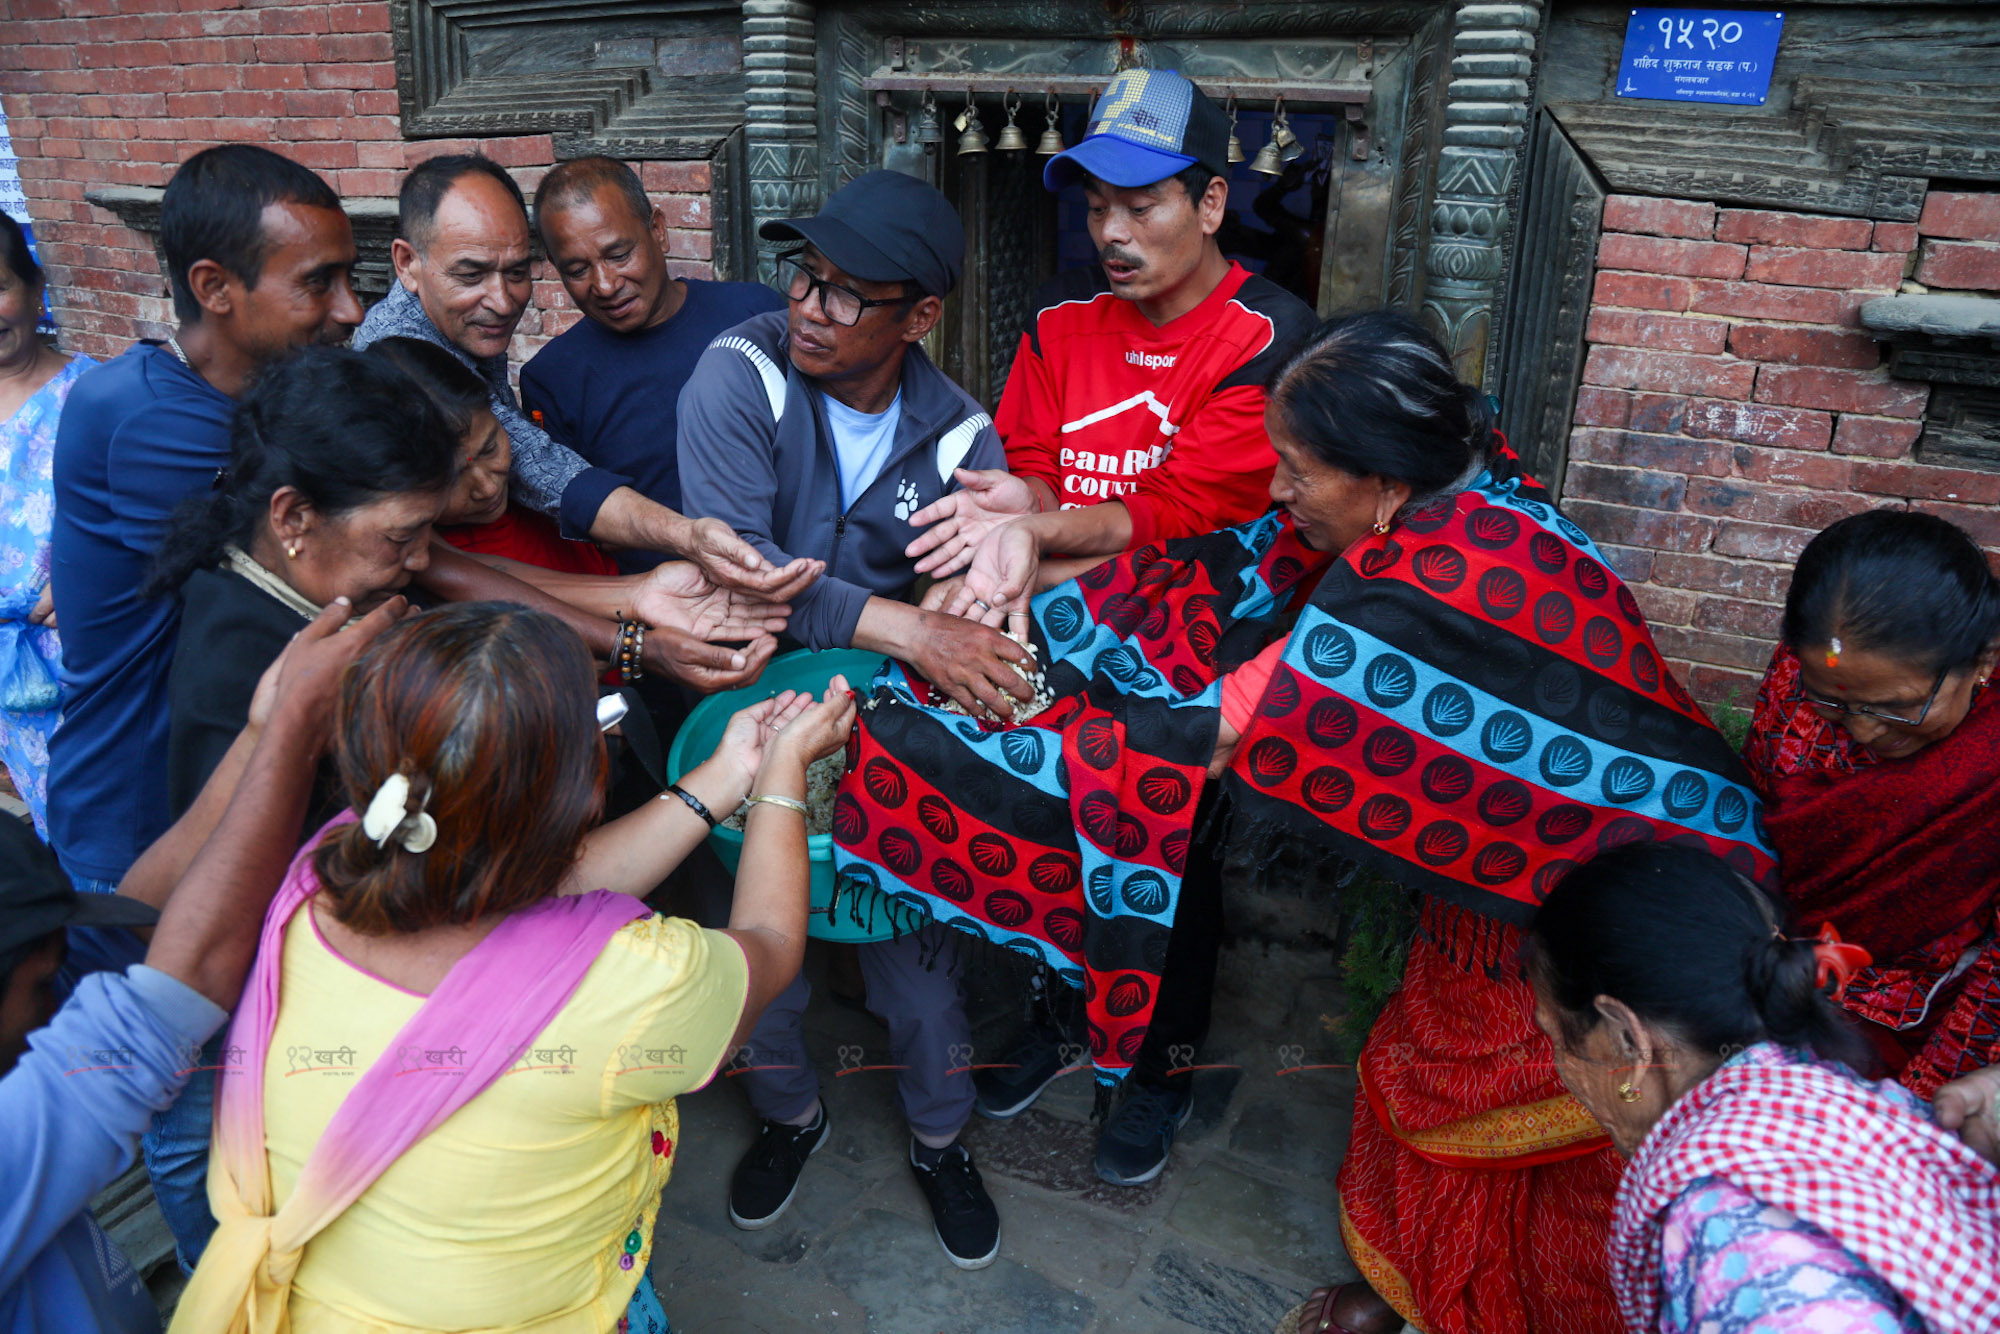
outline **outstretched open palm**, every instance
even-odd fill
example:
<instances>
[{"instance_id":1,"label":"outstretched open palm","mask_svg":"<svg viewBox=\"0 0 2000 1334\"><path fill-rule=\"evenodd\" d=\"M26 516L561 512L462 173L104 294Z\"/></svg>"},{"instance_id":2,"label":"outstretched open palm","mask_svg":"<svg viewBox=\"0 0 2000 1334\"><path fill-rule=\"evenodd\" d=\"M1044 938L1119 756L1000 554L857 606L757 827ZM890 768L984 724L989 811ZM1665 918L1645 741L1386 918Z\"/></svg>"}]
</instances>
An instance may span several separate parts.
<instances>
[{"instance_id":1,"label":"outstretched open palm","mask_svg":"<svg viewBox=\"0 0 2000 1334\"><path fill-rule=\"evenodd\" d=\"M953 474L960 488L912 515L909 523L926 530L906 547L905 556L920 557L915 571L941 578L961 570L972 560L974 550L997 526L1037 510L1036 500L1026 481L1004 470L957 470Z\"/></svg>"},{"instance_id":2,"label":"outstretched open palm","mask_svg":"<svg viewBox=\"0 0 2000 1334\"><path fill-rule=\"evenodd\" d=\"M716 586L699 565L688 561L672 561L659 565L650 571L633 596L632 614L653 629L677 629L697 639L713 643L740 643L764 634L783 632L791 610L788 603L770 601L734 588Z\"/></svg>"}]
</instances>

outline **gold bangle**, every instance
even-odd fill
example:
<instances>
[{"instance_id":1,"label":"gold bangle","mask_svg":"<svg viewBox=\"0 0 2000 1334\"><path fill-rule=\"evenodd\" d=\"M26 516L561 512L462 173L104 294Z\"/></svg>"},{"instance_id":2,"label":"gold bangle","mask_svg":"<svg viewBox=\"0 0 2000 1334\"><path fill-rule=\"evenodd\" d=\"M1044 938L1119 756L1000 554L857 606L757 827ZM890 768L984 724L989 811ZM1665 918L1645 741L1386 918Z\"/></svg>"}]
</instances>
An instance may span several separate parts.
<instances>
[{"instance_id":1,"label":"gold bangle","mask_svg":"<svg viewBox=\"0 0 2000 1334\"><path fill-rule=\"evenodd\" d=\"M746 800L746 805L766 803L796 812L802 816L809 818L808 808L805 803L796 799L780 795L765 794L751 796Z\"/></svg>"}]
</instances>

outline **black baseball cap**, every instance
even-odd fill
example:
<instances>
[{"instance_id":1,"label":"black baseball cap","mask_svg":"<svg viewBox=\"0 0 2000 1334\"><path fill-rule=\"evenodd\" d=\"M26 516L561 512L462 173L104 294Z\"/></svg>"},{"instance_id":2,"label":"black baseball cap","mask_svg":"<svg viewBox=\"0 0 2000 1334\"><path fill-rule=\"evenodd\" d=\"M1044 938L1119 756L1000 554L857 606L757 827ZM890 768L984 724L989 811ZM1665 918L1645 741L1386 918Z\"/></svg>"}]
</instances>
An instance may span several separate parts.
<instances>
[{"instance_id":1,"label":"black baseball cap","mask_svg":"<svg viewBox=\"0 0 2000 1334\"><path fill-rule=\"evenodd\" d=\"M0 815L0 959L62 927L144 927L158 922L158 911L136 899L117 894L76 892L52 853L26 824L15 818Z\"/></svg>"},{"instance_id":2,"label":"black baseball cap","mask_svg":"<svg viewBox=\"0 0 2000 1334\"><path fill-rule=\"evenodd\" d=\"M1098 100L1084 140L1050 159L1043 170L1045 187L1057 192L1087 174L1116 187L1135 188L1156 184L1198 163L1225 180L1231 173L1227 157L1230 120L1198 87L1176 70L1132 68L1117 73Z\"/></svg>"},{"instance_id":3,"label":"black baseball cap","mask_svg":"<svg viewBox=\"0 0 2000 1334\"><path fill-rule=\"evenodd\" d=\"M886 169L866 172L830 195L820 213L812 218L767 221L759 227L759 236L770 241L801 241L815 246L829 261L855 279L871 282L915 281L926 294L943 297L954 288L963 270L965 242L961 221L951 203L929 183L904 173Z\"/></svg>"}]
</instances>

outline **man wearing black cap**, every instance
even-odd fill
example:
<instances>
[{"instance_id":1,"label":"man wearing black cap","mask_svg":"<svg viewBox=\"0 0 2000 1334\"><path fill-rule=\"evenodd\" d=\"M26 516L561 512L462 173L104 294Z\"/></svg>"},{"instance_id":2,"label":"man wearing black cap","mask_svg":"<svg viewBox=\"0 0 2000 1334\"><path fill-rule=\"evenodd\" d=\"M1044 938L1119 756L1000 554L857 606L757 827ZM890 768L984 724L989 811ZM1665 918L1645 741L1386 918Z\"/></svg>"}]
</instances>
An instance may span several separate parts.
<instances>
[{"instance_id":1,"label":"man wearing black cap","mask_svg":"<svg viewBox=\"0 0 2000 1334\"><path fill-rule=\"evenodd\" d=\"M764 238L798 244L780 260L780 290L789 295L788 311L751 318L709 344L679 402L681 478L688 513L722 518L776 566L804 556L827 562L820 580L793 598L789 631L809 648L855 647L901 658L965 705L982 704L1002 714L1032 694L1012 664L1032 661L1014 641L970 620L924 611L901 600L916 578L905 553L909 516L951 490L956 468L1000 468L1005 458L988 415L929 361L917 343L934 327L963 264L963 230L950 204L929 184L899 173L876 170L836 191L817 217L763 224ZM997 1212L958 1134L973 1109L973 1086L964 1055L970 1044L950 932L935 927L857 949L869 1007L887 1026L899 1097L912 1132L910 1164L931 1205L937 1235L951 1262L968 1270L990 1264L999 1251ZM729 1215L737 1226L753 1230L773 1224L792 1201L806 1160L830 1134L816 1076L803 1050L802 1017L810 990L802 975L768 1007L744 1050L740 1077L764 1126L732 1178Z\"/></svg>"},{"instance_id":2,"label":"man wearing black cap","mask_svg":"<svg viewBox=\"0 0 2000 1334\"><path fill-rule=\"evenodd\" d=\"M1228 118L1176 70L1132 69L1114 77L1097 105L1087 138L1047 163L1044 185L1055 191L1080 180L1101 267L1060 273L1040 294L997 412L1010 472L960 477L964 488L913 517L928 530L908 547L921 570L942 576L970 565L959 587L941 586L930 604L991 623L1025 606L1029 595L1114 553L1159 540L1209 532L1249 520L1266 510L1276 457L1264 429L1265 383L1310 333L1317 318L1298 298L1224 257L1215 239L1228 203ZM1222 926L1219 867L1199 848L1184 875L1154 1018L1119 1107L1100 1133L1095 1166L1103 1180L1127 1186L1150 1182L1164 1170L1176 1132L1192 1113L1192 1055L1206 1037ZM979 1111L1001 1120L1025 1110L1053 1078L1075 1069L1052 1027L979 1076ZM1071 558L1041 567L1044 552Z\"/></svg>"},{"instance_id":3,"label":"man wearing black cap","mask_svg":"<svg viewBox=\"0 0 2000 1334\"><path fill-rule=\"evenodd\" d=\"M928 184L898 172L874 170L837 191L817 217L764 223L760 236L799 244L780 259L779 288L790 296L788 311L755 317L716 339L702 356L679 403L683 493L690 515L721 518L777 566L802 557L823 558L829 567L815 585L791 595L790 633L809 648L852 647L889 654L912 665L963 705L1010 712L1005 695L1026 701L1032 694L1009 663L1027 664L1027 655L1004 637L960 618L927 613L898 599L916 580L912 560L904 554L910 517L954 489L956 469L1002 469L1007 461L991 419L917 345L935 325L963 267L962 224L948 201Z\"/></svg>"},{"instance_id":4,"label":"man wearing black cap","mask_svg":"<svg viewBox=\"0 0 2000 1334\"><path fill-rule=\"evenodd\" d=\"M76 893L49 851L18 821L0 816L0 1331L156 1332L156 1307L141 1278L88 1214L87 1203L130 1164L154 1110L168 1106L199 1071L201 1049L240 995L268 904L292 853L344 668L404 610L395 598L344 634L335 634L350 612L343 599L302 632L266 677L253 718L191 809L138 859L115 893ZM63 964L67 927L142 927L157 922L141 965L84 976L58 1010L53 983Z\"/></svg>"}]
</instances>

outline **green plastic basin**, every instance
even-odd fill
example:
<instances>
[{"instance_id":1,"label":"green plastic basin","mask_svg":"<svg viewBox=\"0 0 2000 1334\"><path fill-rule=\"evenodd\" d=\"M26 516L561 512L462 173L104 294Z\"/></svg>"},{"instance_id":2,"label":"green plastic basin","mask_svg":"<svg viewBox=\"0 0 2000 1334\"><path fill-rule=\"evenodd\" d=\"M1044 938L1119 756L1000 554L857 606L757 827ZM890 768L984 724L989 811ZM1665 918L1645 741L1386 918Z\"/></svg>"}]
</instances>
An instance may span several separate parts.
<instances>
[{"instance_id":1,"label":"green plastic basin","mask_svg":"<svg viewBox=\"0 0 2000 1334\"><path fill-rule=\"evenodd\" d=\"M730 717L741 709L790 689L821 695L834 675L845 675L851 687L863 694L884 660L881 655L851 650L795 651L772 659L754 685L708 697L690 713L670 747L665 764L670 783L708 758L718 744ZM834 892L833 841L828 833L808 835L811 909L808 934L817 939L859 943L892 939L898 927L909 930L908 915L877 890L845 895L831 915L828 911ZM718 856L733 874L738 867L743 842L742 832L720 826L707 835Z\"/></svg>"}]
</instances>

